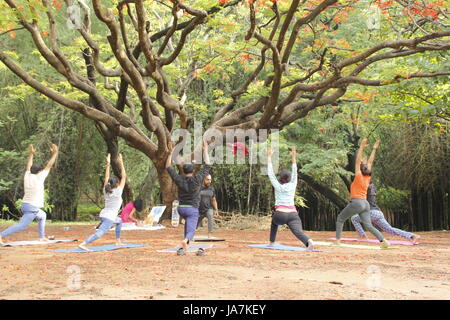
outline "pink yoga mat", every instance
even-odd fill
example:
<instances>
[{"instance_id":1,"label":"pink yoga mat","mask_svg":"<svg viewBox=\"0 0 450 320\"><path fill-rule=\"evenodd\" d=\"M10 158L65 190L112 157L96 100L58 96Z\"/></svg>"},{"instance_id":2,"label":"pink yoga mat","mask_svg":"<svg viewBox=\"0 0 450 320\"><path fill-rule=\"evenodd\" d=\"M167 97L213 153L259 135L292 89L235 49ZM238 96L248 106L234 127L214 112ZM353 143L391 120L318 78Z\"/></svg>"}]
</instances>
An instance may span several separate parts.
<instances>
[{"instance_id":1,"label":"pink yoga mat","mask_svg":"<svg viewBox=\"0 0 450 320\"><path fill-rule=\"evenodd\" d=\"M369 239L369 240L353 238L341 238L341 241L353 241L362 242L379 243L379 241L375 239ZM390 244L397 245L405 245L410 246L414 245L413 243L409 241L395 240L388 240ZM336 238L330 238L327 240L336 240Z\"/></svg>"}]
</instances>

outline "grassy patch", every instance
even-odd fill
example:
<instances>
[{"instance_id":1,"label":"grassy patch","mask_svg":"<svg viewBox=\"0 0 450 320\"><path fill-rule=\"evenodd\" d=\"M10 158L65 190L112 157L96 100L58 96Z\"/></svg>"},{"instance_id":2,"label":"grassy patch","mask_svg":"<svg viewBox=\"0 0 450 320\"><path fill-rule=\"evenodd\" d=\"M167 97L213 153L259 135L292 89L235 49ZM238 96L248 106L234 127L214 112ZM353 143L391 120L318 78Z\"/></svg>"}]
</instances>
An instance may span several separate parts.
<instances>
[{"instance_id":1,"label":"grassy patch","mask_svg":"<svg viewBox=\"0 0 450 320\"><path fill-rule=\"evenodd\" d=\"M97 221L98 219L98 215L101 210L102 209L95 205L78 205L77 210L77 222L82 222Z\"/></svg>"}]
</instances>

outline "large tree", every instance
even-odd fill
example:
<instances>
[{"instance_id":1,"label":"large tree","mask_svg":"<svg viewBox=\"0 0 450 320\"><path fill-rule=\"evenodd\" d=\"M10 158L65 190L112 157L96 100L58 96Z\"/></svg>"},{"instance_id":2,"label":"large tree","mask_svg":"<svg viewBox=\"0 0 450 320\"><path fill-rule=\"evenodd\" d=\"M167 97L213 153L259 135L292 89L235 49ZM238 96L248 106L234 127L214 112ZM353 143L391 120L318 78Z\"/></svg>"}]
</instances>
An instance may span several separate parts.
<instances>
[{"instance_id":1,"label":"large tree","mask_svg":"<svg viewBox=\"0 0 450 320\"><path fill-rule=\"evenodd\" d=\"M305 116L312 110L321 106L338 104L344 99L350 86L383 86L412 78L449 76L448 70L413 69L406 74L393 74L387 79L373 78L371 70L386 61L422 54L432 54L449 50L448 9L444 2L434 1L398 0L376 1L376 6L368 7L369 3L355 0L294 0L290 1L244 0L151 1L137 0L110 1L92 0L92 6L85 0L44 0L5 0L0 6L2 37L9 33L10 39L3 40L0 50L0 60L29 86L58 103L96 122L115 157L118 136L145 154L156 167L164 202L169 206L175 197L174 186L164 167L172 132L178 128L188 129L192 122L193 112L186 102L187 87L194 81L203 81L202 76L214 69L222 75L222 81L229 81L231 90L224 92L221 101L207 106L211 121L208 126L222 131L229 129L280 129ZM362 13L372 9L376 25L378 15L389 24L374 28L385 36L369 37ZM47 63L49 74L39 74L22 66L21 62L37 58ZM13 55L14 41L32 41L37 54ZM68 83L70 90L52 85L47 79L51 75ZM70 50L70 42L77 43L82 50ZM225 48L224 41L235 48ZM78 31L72 33L65 24ZM64 7L70 12L69 22Z\"/></svg>"}]
</instances>

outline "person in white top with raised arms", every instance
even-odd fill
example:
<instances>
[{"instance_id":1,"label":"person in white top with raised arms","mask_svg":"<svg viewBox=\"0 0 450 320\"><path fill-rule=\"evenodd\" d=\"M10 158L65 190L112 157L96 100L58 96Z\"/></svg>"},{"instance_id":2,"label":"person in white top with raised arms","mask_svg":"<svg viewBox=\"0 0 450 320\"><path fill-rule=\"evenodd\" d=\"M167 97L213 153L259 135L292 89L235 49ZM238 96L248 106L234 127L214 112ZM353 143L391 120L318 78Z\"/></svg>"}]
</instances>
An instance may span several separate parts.
<instances>
[{"instance_id":1,"label":"person in white top with raised arms","mask_svg":"<svg viewBox=\"0 0 450 320\"><path fill-rule=\"evenodd\" d=\"M121 167L121 179L114 176L110 179L110 154L108 154L106 168L103 190L104 194L105 206L101 211L99 216L101 223L98 227L97 232L88 237L84 242L79 245L79 248L88 251L92 251L85 246L89 244L103 236L116 223L116 245L118 246L122 245L120 238L120 234L122 222L118 216L122 203L122 194L126 181L126 174L121 153L118 156L118 160Z\"/></svg>"},{"instance_id":2,"label":"person in white top with raised arms","mask_svg":"<svg viewBox=\"0 0 450 320\"><path fill-rule=\"evenodd\" d=\"M40 209L44 207L44 182L56 160L58 153L58 146L52 143L50 150L52 155L46 166L44 167L37 165L33 165L33 157L36 152L32 144L29 147L29 155L24 178L24 195L21 209L23 214L19 222L0 233L0 245L4 245L3 238L24 229L36 218L38 223L39 240L44 241L50 240L45 237L45 229L46 213Z\"/></svg>"}]
</instances>

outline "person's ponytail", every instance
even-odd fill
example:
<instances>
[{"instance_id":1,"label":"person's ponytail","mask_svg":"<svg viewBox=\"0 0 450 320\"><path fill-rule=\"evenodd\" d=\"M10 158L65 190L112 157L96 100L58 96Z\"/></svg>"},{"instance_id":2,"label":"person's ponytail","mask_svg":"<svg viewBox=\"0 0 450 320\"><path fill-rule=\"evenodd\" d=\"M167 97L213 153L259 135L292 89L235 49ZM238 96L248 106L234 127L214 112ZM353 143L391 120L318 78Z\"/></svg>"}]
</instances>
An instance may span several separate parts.
<instances>
[{"instance_id":1,"label":"person's ponytail","mask_svg":"<svg viewBox=\"0 0 450 320\"><path fill-rule=\"evenodd\" d=\"M114 188L116 188L119 183L119 179L116 177L111 177L108 182L105 186L105 192L109 194L111 194Z\"/></svg>"}]
</instances>

